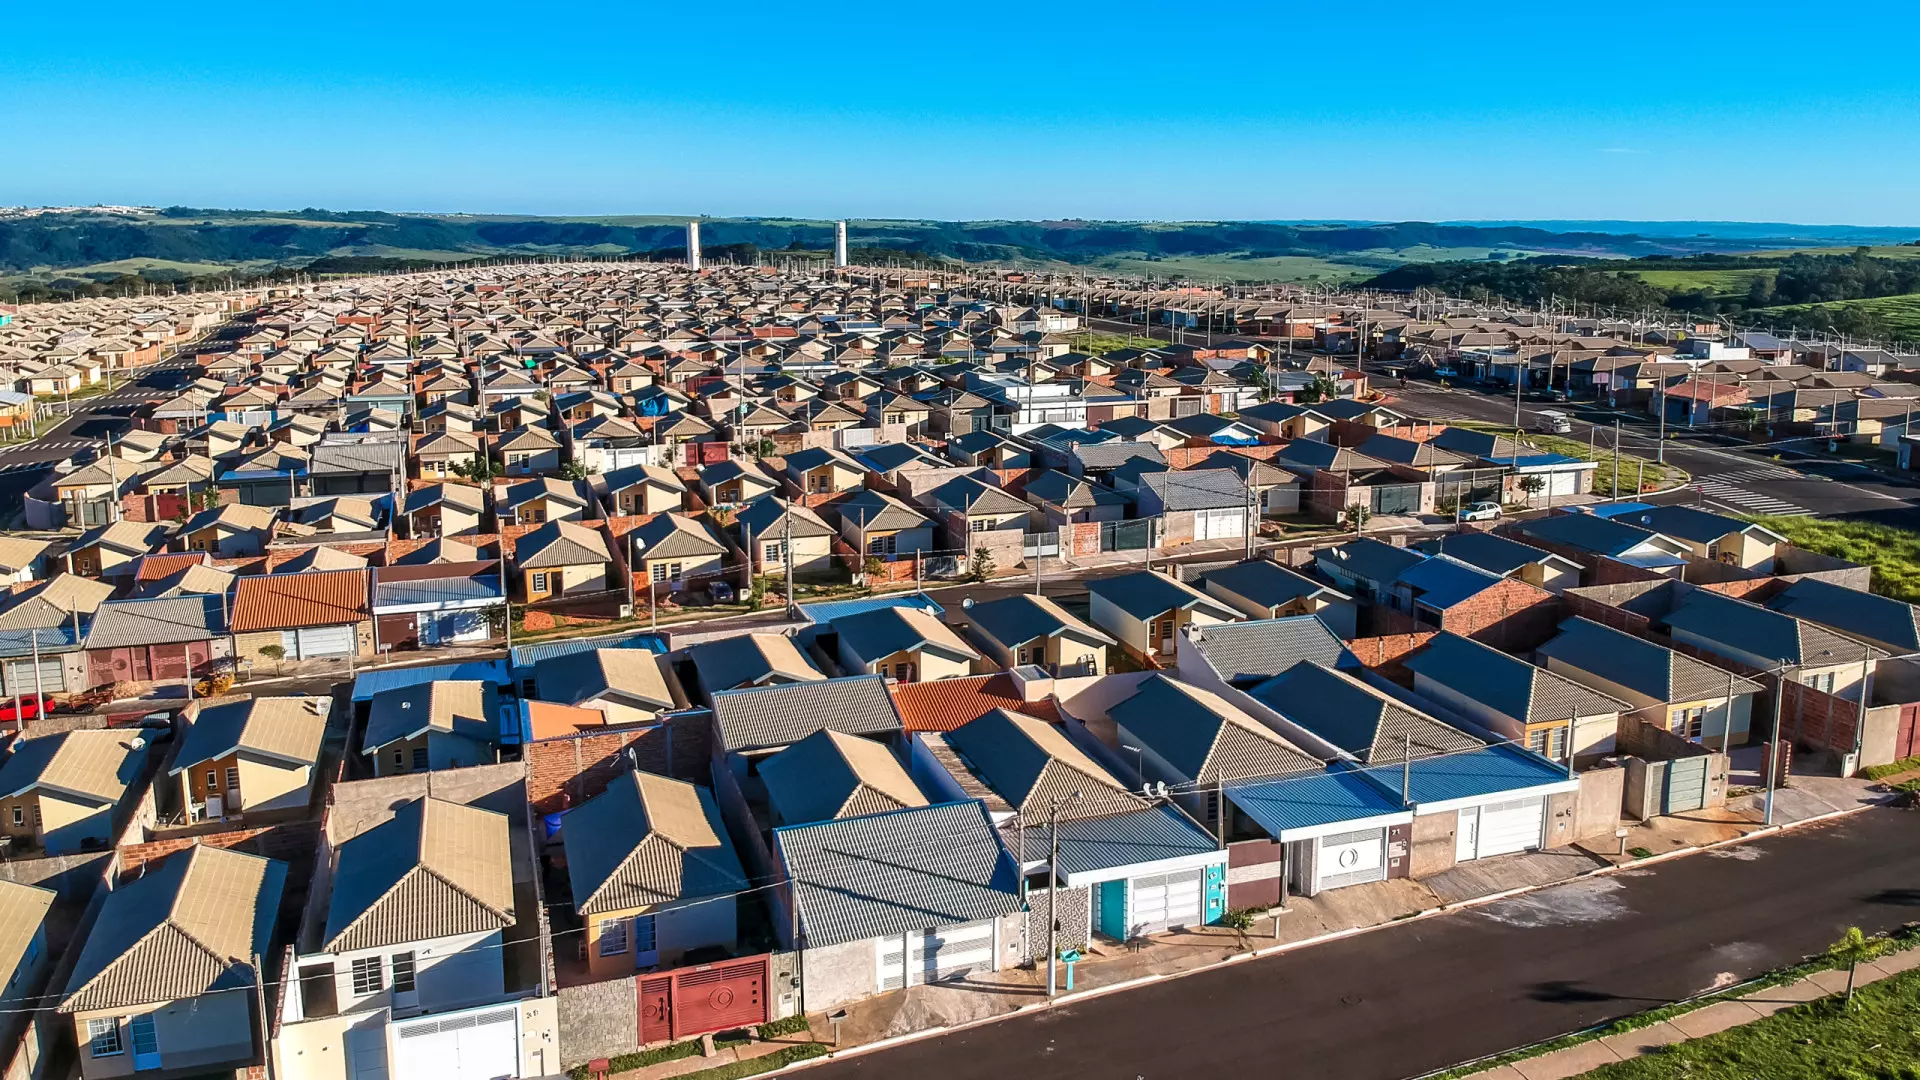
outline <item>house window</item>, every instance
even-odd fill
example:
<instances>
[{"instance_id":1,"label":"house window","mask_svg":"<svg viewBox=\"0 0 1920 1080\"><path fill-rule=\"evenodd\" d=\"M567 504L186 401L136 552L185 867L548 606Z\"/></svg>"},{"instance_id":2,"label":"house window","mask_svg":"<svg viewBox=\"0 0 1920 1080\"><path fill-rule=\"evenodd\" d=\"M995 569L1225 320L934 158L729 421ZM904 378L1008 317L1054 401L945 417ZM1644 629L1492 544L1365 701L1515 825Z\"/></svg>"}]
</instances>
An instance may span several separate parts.
<instances>
[{"instance_id":1,"label":"house window","mask_svg":"<svg viewBox=\"0 0 1920 1080\"><path fill-rule=\"evenodd\" d=\"M668 581L668 564L656 562L650 565L650 580L655 584Z\"/></svg>"},{"instance_id":2,"label":"house window","mask_svg":"<svg viewBox=\"0 0 1920 1080\"><path fill-rule=\"evenodd\" d=\"M24 808L19 805L15 805L12 809L12 822L14 826L19 827L24 826L25 822Z\"/></svg>"},{"instance_id":3,"label":"house window","mask_svg":"<svg viewBox=\"0 0 1920 1080\"><path fill-rule=\"evenodd\" d=\"M547 591L548 585L548 574L543 571L533 573L531 588L537 592L543 592Z\"/></svg>"},{"instance_id":4,"label":"house window","mask_svg":"<svg viewBox=\"0 0 1920 1080\"><path fill-rule=\"evenodd\" d=\"M1673 734L1690 739L1697 739L1702 736L1707 709L1704 705L1674 709L1670 714L1670 730Z\"/></svg>"},{"instance_id":5,"label":"house window","mask_svg":"<svg viewBox=\"0 0 1920 1080\"><path fill-rule=\"evenodd\" d=\"M414 952L395 953L391 961L393 990L397 993L410 993L416 990L415 973L415 961Z\"/></svg>"},{"instance_id":6,"label":"house window","mask_svg":"<svg viewBox=\"0 0 1920 1080\"><path fill-rule=\"evenodd\" d=\"M90 1056L97 1058L121 1055L123 1050L117 1018L93 1018L87 1021L87 1030Z\"/></svg>"},{"instance_id":7,"label":"house window","mask_svg":"<svg viewBox=\"0 0 1920 1080\"><path fill-rule=\"evenodd\" d=\"M1836 683L1836 675L1833 671L1805 676L1801 679L1804 685L1824 693L1833 694Z\"/></svg>"},{"instance_id":8,"label":"house window","mask_svg":"<svg viewBox=\"0 0 1920 1080\"><path fill-rule=\"evenodd\" d=\"M217 770L209 769L206 774L205 787L210 794L220 790L219 783L219 779Z\"/></svg>"},{"instance_id":9,"label":"house window","mask_svg":"<svg viewBox=\"0 0 1920 1080\"><path fill-rule=\"evenodd\" d=\"M406 760L402 749L396 748L393 753L393 763L396 768L403 768Z\"/></svg>"},{"instance_id":10,"label":"house window","mask_svg":"<svg viewBox=\"0 0 1920 1080\"><path fill-rule=\"evenodd\" d=\"M512 453L508 455L508 463L510 467L523 468L527 466L530 459L530 455L526 453Z\"/></svg>"},{"instance_id":11,"label":"house window","mask_svg":"<svg viewBox=\"0 0 1920 1080\"><path fill-rule=\"evenodd\" d=\"M830 476L825 474L821 474L814 477L812 490L817 493L824 493L829 491L830 480Z\"/></svg>"},{"instance_id":12,"label":"house window","mask_svg":"<svg viewBox=\"0 0 1920 1080\"><path fill-rule=\"evenodd\" d=\"M991 526L991 522L986 519L969 518L968 527L970 532L980 532L987 531Z\"/></svg>"},{"instance_id":13,"label":"house window","mask_svg":"<svg viewBox=\"0 0 1920 1080\"><path fill-rule=\"evenodd\" d=\"M412 750L411 759L411 767L416 770L423 770L429 768L429 753L426 747L417 747Z\"/></svg>"},{"instance_id":14,"label":"house window","mask_svg":"<svg viewBox=\"0 0 1920 1080\"><path fill-rule=\"evenodd\" d=\"M599 944L599 956L606 957L622 955L628 951L627 921L623 919L614 919L602 923Z\"/></svg>"},{"instance_id":15,"label":"house window","mask_svg":"<svg viewBox=\"0 0 1920 1080\"><path fill-rule=\"evenodd\" d=\"M899 682L914 682L915 666L912 662L903 662L895 666L896 677Z\"/></svg>"},{"instance_id":16,"label":"house window","mask_svg":"<svg viewBox=\"0 0 1920 1080\"><path fill-rule=\"evenodd\" d=\"M867 546L867 554L878 555L891 555L897 553L897 534L886 534L888 535L869 538Z\"/></svg>"},{"instance_id":17,"label":"house window","mask_svg":"<svg viewBox=\"0 0 1920 1080\"><path fill-rule=\"evenodd\" d=\"M775 541L764 545L763 561L770 562L779 562L784 561L784 541Z\"/></svg>"},{"instance_id":18,"label":"house window","mask_svg":"<svg viewBox=\"0 0 1920 1080\"><path fill-rule=\"evenodd\" d=\"M354 995L368 995L381 991L384 985L383 980L382 961L381 957L357 958L352 963L352 987Z\"/></svg>"},{"instance_id":19,"label":"house window","mask_svg":"<svg viewBox=\"0 0 1920 1080\"><path fill-rule=\"evenodd\" d=\"M226 787L228 791L238 791L240 784L240 775L237 767L229 767L226 771Z\"/></svg>"},{"instance_id":20,"label":"house window","mask_svg":"<svg viewBox=\"0 0 1920 1080\"><path fill-rule=\"evenodd\" d=\"M1527 745L1529 750L1553 760L1560 760L1566 755L1568 729L1565 725L1548 728L1538 728L1529 730L1527 734Z\"/></svg>"}]
</instances>

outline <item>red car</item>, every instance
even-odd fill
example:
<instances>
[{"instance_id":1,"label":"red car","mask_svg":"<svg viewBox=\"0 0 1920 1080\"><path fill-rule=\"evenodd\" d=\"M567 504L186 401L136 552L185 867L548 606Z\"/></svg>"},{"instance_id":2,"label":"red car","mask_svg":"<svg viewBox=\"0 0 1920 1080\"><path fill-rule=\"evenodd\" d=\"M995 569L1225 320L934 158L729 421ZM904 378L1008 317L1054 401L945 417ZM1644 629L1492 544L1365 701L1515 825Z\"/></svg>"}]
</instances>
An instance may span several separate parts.
<instances>
[{"instance_id":1,"label":"red car","mask_svg":"<svg viewBox=\"0 0 1920 1080\"><path fill-rule=\"evenodd\" d=\"M53 708L53 699L48 695L23 695L18 698L8 697L0 700L0 723L18 723L23 719L36 719Z\"/></svg>"}]
</instances>

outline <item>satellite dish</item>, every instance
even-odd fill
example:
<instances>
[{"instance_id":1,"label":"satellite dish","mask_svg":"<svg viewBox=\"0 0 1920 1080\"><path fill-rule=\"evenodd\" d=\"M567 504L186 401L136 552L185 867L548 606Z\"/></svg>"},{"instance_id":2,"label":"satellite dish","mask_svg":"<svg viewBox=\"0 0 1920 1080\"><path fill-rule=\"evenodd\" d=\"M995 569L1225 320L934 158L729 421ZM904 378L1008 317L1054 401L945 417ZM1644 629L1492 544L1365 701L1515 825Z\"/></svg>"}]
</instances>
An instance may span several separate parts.
<instances>
[{"instance_id":1,"label":"satellite dish","mask_svg":"<svg viewBox=\"0 0 1920 1080\"><path fill-rule=\"evenodd\" d=\"M970 595L962 600L962 608L969 610L974 606L974 600Z\"/></svg>"},{"instance_id":2,"label":"satellite dish","mask_svg":"<svg viewBox=\"0 0 1920 1080\"><path fill-rule=\"evenodd\" d=\"M129 741L129 747L133 750L138 751L144 749L146 745L146 740L137 737Z\"/></svg>"},{"instance_id":3,"label":"satellite dish","mask_svg":"<svg viewBox=\"0 0 1920 1080\"><path fill-rule=\"evenodd\" d=\"M1163 798L1167 796L1168 792L1168 788L1165 782L1158 782L1156 786L1158 796Z\"/></svg>"}]
</instances>

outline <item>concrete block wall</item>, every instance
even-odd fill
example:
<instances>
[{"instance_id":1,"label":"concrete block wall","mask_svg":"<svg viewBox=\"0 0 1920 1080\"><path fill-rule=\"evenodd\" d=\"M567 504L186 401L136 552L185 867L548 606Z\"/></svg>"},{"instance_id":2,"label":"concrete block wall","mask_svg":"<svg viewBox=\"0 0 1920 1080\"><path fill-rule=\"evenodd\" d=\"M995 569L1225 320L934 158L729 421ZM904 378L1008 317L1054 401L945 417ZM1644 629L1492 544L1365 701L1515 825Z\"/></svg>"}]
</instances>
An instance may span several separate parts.
<instances>
[{"instance_id":1,"label":"concrete block wall","mask_svg":"<svg viewBox=\"0 0 1920 1080\"><path fill-rule=\"evenodd\" d=\"M561 987L557 993L557 1016L560 1065L565 1069L598 1058L639 1052L637 979L622 977L601 982Z\"/></svg>"}]
</instances>

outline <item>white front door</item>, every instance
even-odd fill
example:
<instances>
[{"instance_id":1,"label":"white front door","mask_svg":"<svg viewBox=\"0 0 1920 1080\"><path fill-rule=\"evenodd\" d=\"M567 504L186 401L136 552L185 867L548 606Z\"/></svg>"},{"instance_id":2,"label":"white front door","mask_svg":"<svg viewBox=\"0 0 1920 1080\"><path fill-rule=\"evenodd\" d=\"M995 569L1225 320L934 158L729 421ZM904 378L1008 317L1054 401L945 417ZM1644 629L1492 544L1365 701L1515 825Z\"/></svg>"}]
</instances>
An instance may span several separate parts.
<instances>
[{"instance_id":1,"label":"white front door","mask_svg":"<svg viewBox=\"0 0 1920 1080\"><path fill-rule=\"evenodd\" d=\"M1456 860L1461 862L1470 861L1478 857L1478 836L1480 807L1469 807L1458 810L1458 827L1456 849Z\"/></svg>"}]
</instances>

